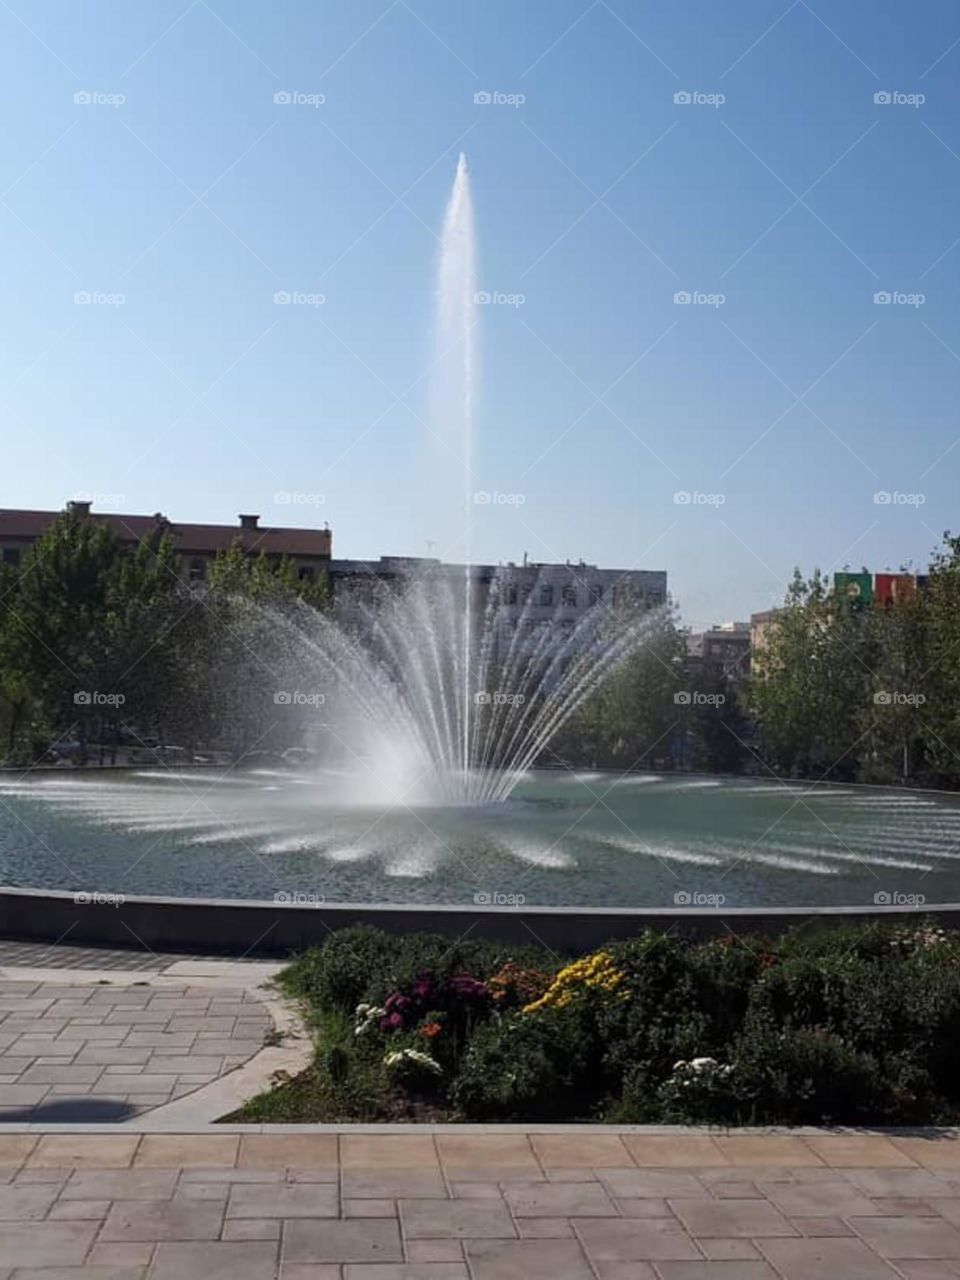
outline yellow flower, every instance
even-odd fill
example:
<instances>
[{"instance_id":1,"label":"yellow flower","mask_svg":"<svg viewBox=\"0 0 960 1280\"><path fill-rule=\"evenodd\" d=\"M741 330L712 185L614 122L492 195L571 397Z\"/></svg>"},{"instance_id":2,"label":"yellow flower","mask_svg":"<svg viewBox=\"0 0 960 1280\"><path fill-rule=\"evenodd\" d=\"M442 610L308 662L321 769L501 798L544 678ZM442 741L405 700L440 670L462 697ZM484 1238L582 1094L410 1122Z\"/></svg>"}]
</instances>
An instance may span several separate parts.
<instances>
[{"instance_id":1,"label":"yellow flower","mask_svg":"<svg viewBox=\"0 0 960 1280\"><path fill-rule=\"evenodd\" d=\"M574 997L580 988L598 989L608 994L618 993L622 998L627 998L627 992L617 992L625 980L625 975L617 968L611 955L604 951L598 951L567 966L556 975L550 986L541 998L525 1006L522 1012L532 1013L546 1007L564 1008Z\"/></svg>"}]
</instances>

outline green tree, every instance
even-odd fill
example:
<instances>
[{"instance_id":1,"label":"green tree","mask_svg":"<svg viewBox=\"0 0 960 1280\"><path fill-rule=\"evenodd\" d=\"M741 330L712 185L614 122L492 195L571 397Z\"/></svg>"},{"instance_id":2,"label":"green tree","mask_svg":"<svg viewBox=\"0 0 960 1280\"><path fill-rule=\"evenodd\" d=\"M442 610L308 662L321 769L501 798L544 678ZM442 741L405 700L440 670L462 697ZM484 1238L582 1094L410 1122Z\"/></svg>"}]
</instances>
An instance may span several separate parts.
<instances>
[{"instance_id":1,"label":"green tree","mask_svg":"<svg viewBox=\"0 0 960 1280\"><path fill-rule=\"evenodd\" d=\"M562 759L593 767L618 768L655 768L670 764L672 745L682 713L675 697L681 687L679 676L683 639L677 628L674 611L670 608L650 617L650 625L632 652L584 702L551 745L551 752Z\"/></svg>"},{"instance_id":2,"label":"green tree","mask_svg":"<svg viewBox=\"0 0 960 1280\"><path fill-rule=\"evenodd\" d=\"M746 693L748 709L758 723L762 752L769 763L779 771L801 775L855 777L865 731L863 723L865 709L870 707L876 667L876 635L869 610L860 610L849 599L835 595L818 569L806 580L797 569L784 604L760 654L754 655L754 666Z\"/></svg>"}]
</instances>

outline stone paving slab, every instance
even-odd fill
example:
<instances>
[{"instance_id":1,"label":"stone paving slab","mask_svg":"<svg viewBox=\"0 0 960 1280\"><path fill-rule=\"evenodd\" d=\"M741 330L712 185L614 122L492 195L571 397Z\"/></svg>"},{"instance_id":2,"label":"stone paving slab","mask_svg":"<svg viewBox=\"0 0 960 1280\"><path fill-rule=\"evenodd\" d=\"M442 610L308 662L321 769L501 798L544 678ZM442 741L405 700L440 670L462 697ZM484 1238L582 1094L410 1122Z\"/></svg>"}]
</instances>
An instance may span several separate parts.
<instances>
[{"instance_id":1,"label":"stone paving slab","mask_svg":"<svg viewBox=\"0 0 960 1280\"><path fill-rule=\"evenodd\" d=\"M194 982L145 973L93 980L40 977L29 969L22 979L0 981L0 1123L17 1122L127 1120L181 1099L226 1075L259 1053L274 1023L260 993L253 988Z\"/></svg>"},{"instance_id":2,"label":"stone paving slab","mask_svg":"<svg viewBox=\"0 0 960 1280\"><path fill-rule=\"evenodd\" d=\"M0 1280L428 1280L957 1280L960 1273L960 1135L845 1134L842 1144L817 1133L731 1135L671 1134L671 1162L658 1165L662 1134L573 1126L566 1132L398 1132L398 1126L365 1132L17 1133L0 1132ZM483 1167L489 1176L462 1180L462 1172ZM623 1165L609 1164L610 1150L622 1151ZM548 1164L561 1153L570 1165Z\"/></svg>"}]
</instances>

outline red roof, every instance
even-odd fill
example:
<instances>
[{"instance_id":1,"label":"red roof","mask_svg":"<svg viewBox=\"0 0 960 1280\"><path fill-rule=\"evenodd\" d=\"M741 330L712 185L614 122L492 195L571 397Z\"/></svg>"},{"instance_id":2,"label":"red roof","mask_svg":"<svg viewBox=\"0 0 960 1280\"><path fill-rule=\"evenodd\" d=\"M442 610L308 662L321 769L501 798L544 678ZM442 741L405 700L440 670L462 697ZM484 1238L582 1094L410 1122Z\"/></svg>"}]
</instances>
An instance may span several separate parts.
<instances>
[{"instance_id":1,"label":"red roof","mask_svg":"<svg viewBox=\"0 0 960 1280\"><path fill-rule=\"evenodd\" d=\"M239 525L176 524L158 515L149 516L91 512L90 518L107 522L123 541L142 541L148 539L163 525L175 540L178 550L185 554L205 553L210 554L226 550L237 541L248 551L279 555L329 557L331 553L332 534L329 529L284 528L264 526L243 530ZM48 511L0 509L0 540L32 540L38 538L49 524L61 513Z\"/></svg>"}]
</instances>

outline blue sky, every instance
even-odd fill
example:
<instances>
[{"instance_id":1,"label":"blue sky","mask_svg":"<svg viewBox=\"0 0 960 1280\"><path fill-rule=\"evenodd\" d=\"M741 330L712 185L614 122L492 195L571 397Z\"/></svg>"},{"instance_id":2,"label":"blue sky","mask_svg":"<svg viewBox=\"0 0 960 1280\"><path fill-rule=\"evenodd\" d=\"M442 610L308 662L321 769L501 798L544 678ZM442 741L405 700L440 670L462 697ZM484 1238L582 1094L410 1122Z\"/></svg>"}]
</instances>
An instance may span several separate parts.
<instances>
[{"instance_id":1,"label":"blue sky","mask_svg":"<svg viewBox=\"0 0 960 1280\"><path fill-rule=\"evenodd\" d=\"M948 3L816 5L746 1L660 5L582 0L353 0L349 3L89 3L16 0L0 9L2 340L0 344L0 505L58 507L68 497L91 493L100 505L216 522L253 510L269 523L331 523L339 556L459 552L424 465L437 231L460 149L470 156L479 231L481 288L525 300L483 306L475 488L524 498L475 508L471 540L477 559L580 559L615 567L664 568L689 624L742 616L778 601L792 567L922 564L956 514L960 386L960 117L957 112L960 12ZM276 291L323 296L323 305L275 305ZM525 96L522 105L474 103L482 92ZM923 95L925 101L874 102L876 94ZM325 99L276 104L277 92ZM675 303L678 291L724 301ZM683 92L726 100L676 103Z\"/></svg>"}]
</instances>

